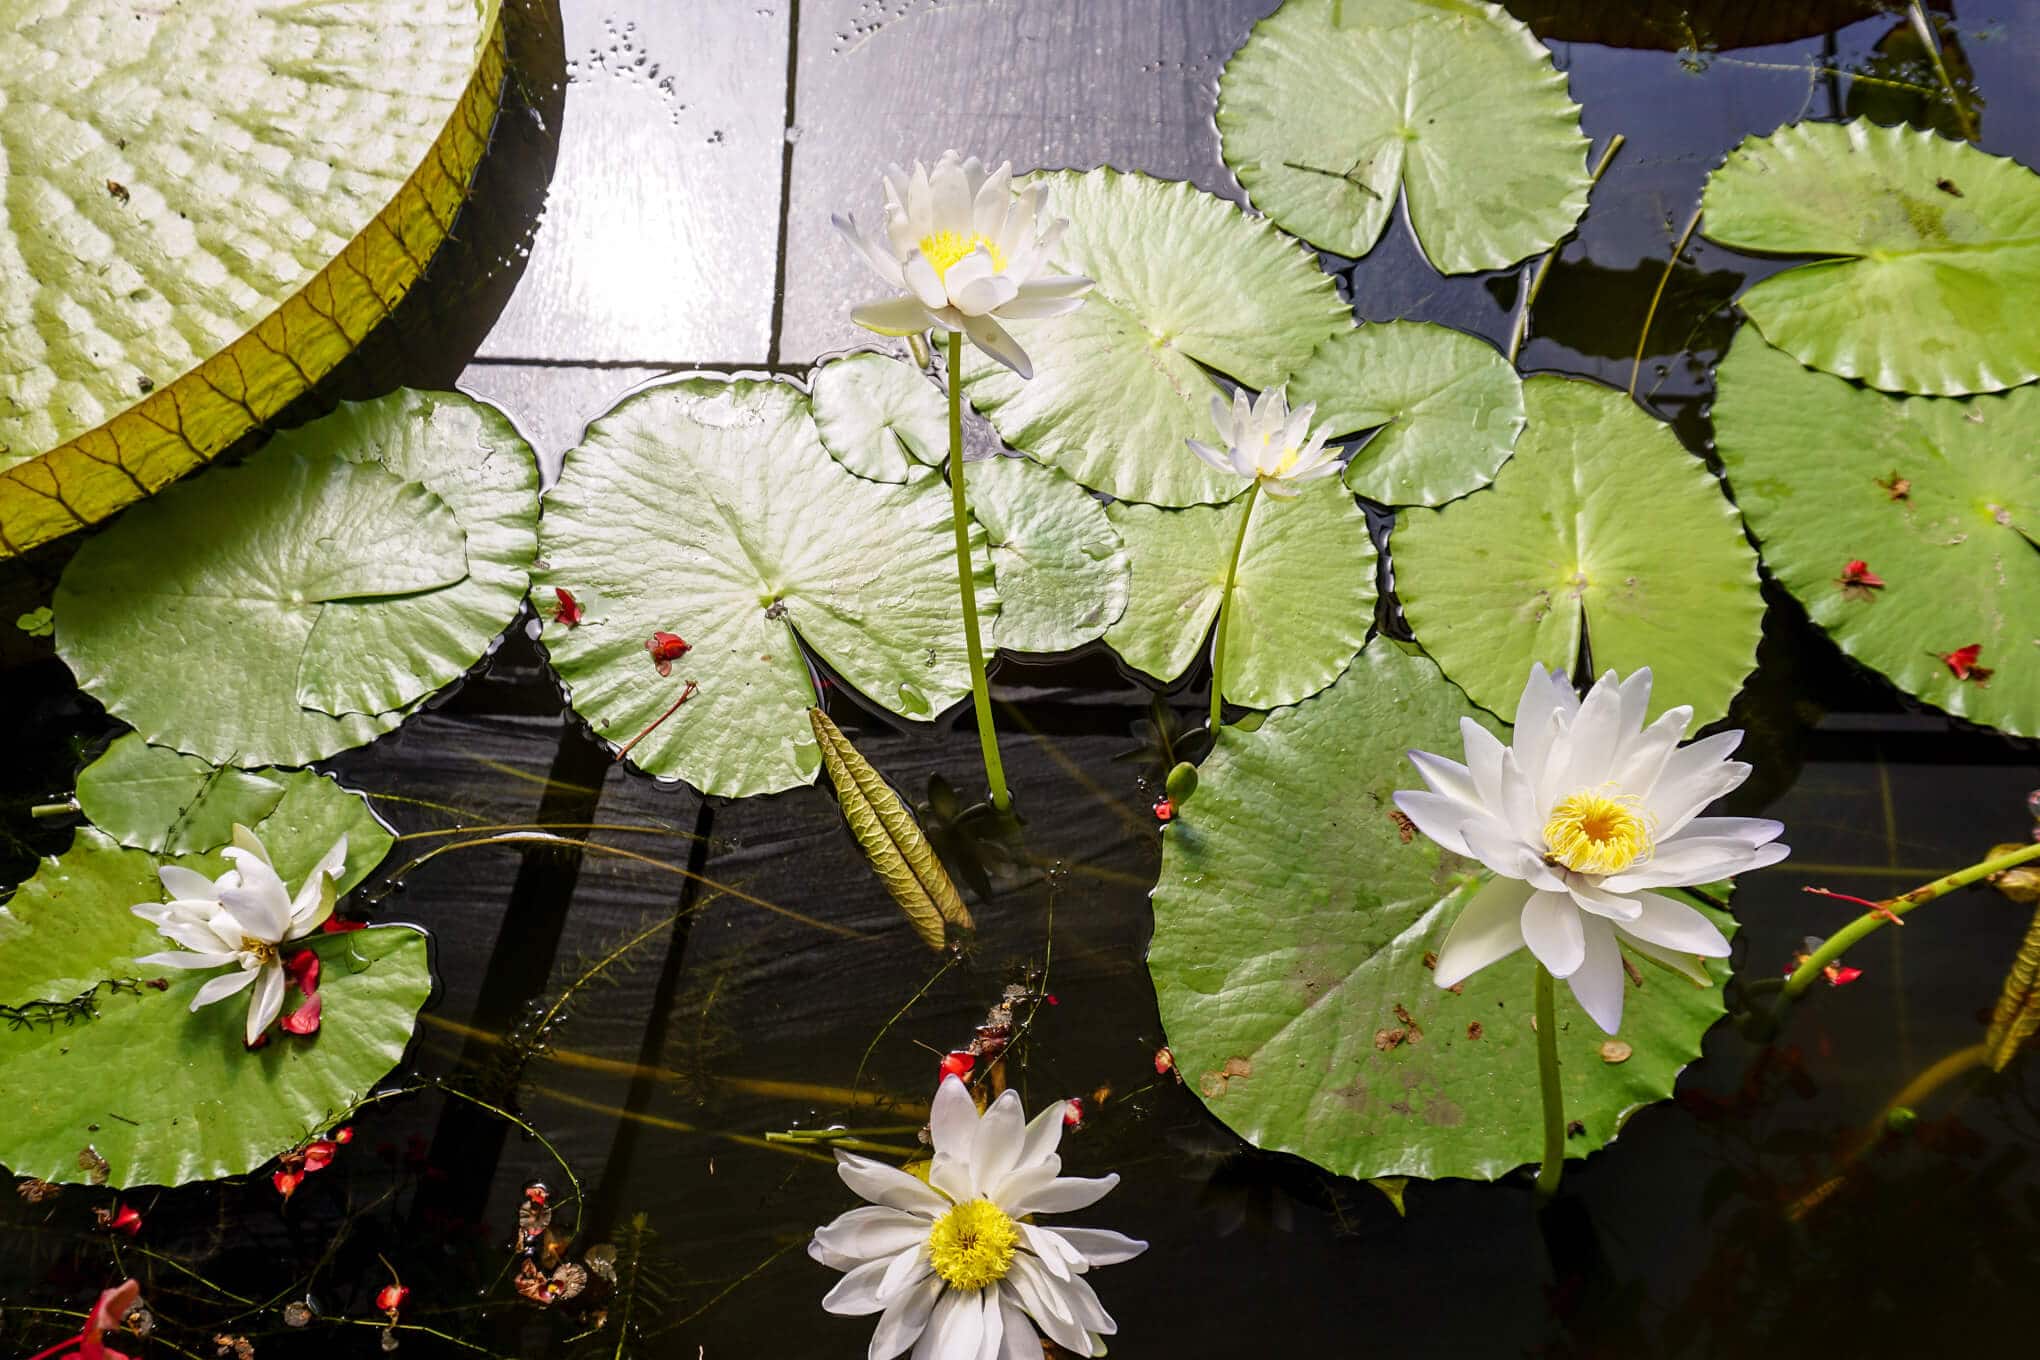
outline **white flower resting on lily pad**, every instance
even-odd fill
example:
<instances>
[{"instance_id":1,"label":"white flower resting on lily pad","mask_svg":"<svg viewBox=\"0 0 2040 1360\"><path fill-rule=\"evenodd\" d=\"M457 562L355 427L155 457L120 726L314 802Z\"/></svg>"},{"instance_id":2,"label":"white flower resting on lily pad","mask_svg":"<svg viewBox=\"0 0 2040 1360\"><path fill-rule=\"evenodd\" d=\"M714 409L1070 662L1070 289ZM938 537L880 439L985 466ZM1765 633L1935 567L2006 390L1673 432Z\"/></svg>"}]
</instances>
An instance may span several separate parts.
<instances>
[{"instance_id":1,"label":"white flower resting on lily pad","mask_svg":"<svg viewBox=\"0 0 2040 1360\"><path fill-rule=\"evenodd\" d=\"M234 965L236 969L203 983L189 1008L193 1011L252 987L245 1033L246 1042L252 1046L280 1015L287 983L281 945L319 929L335 906L335 885L346 860L347 840L343 834L317 864L293 898L276 871L262 843L246 826L234 825L231 845L221 852L234 865L216 881L183 866L165 865L157 872L170 902L138 904L131 909L183 949L144 956L137 963L181 969L200 969Z\"/></svg>"},{"instance_id":2,"label":"white flower resting on lily pad","mask_svg":"<svg viewBox=\"0 0 2040 1360\"><path fill-rule=\"evenodd\" d=\"M947 151L931 170L916 160L910 173L895 165L885 171L885 235L879 243L867 238L850 218L837 214L831 221L867 259L880 278L902 294L854 307L853 320L868 329L894 337L935 329L966 334L977 347L1024 378L1031 377L1031 363L1024 351L999 321L1062 316L1079 308L1092 283L1087 277L1050 273L1048 256L1069 224L1061 218L1044 225L1036 220L1045 189L1038 185L1014 195L1010 162L988 173L979 159Z\"/></svg>"},{"instance_id":3,"label":"white flower resting on lily pad","mask_svg":"<svg viewBox=\"0 0 2040 1360\"><path fill-rule=\"evenodd\" d=\"M846 1275L823 1300L824 1309L844 1316L881 1315L867 1353L870 1360L886 1360L913 1347L914 1360L1039 1360L1042 1350L1034 1328L1077 1355L1104 1355L1103 1337L1117 1330L1084 1277L1091 1268L1132 1259L1148 1244L1102 1229L1043 1226L1027 1216L1086 1208L1111 1190L1119 1178L1063 1179L1058 1151L1066 1105L1058 1101L1025 1123L1017 1093L1003 1092L981 1118L965 1083L953 1076L944 1079L933 1102L930 1127L934 1150L926 1181L885 1164L838 1150L841 1179L873 1205L851 1210L815 1232L810 1257Z\"/></svg>"},{"instance_id":4,"label":"white flower resting on lily pad","mask_svg":"<svg viewBox=\"0 0 2040 1360\"><path fill-rule=\"evenodd\" d=\"M1730 946L1719 930L1694 908L1650 890L1708 883L1775 863L1788 855L1777 820L1697 816L1706 805L1744 783L1751 767L1727 759L1744 734L1733 730L1679 747L1692 709L1676 706L1645 727L1652 673L1642 668L1620 684L1611 670L1580 700L1566 678L1534 665L1520 701L1511 746L1470 719L1462 719L1466 765L1418 750L1408 753L1431 791L1395 793L1396 804L1425 834L1449 851L1477 859L1496 874L1464 907L1439 952L1433 980L1446 988L1526 945L1552 975L1567 979L1578 1002L1604 1031L1615 1033L1623 1012L1625 975L1617 941L1704 982L1692 956L1726 957Z\"/></svg>"},{"instance_id":5,"label":"white flower resting on lily pad","mask_svg":"<svg viewBox=\"0 0 2040 1360\"><path fill-rule=\"evenodd\" d=\"M1250 402L1244 390L1235 389L1230 406L1222 395L1212 397L1211 411L1223 448L1193 439L1186 441L1194 454L1221 472L1257 480L1272 496L1291 497L1299 493L1299 484L1338 472L1337 450L1325 448L1331 432L1329 425L1310 431L1316 403L1307 404L1292 412L1288 409L1285 388L1267 390Z\"/></svg>"}]
</instances>

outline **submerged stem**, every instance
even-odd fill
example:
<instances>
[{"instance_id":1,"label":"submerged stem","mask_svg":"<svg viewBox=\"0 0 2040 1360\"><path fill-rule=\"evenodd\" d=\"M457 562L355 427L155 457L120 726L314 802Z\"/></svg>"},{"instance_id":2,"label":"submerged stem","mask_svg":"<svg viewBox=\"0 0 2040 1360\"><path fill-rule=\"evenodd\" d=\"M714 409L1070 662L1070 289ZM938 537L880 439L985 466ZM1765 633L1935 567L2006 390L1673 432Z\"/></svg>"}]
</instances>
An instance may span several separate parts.
<instances>
[{"instance_id":1,"label":"submerged stem","mask_svg":"<svg viewBox=\"0 0 2040 1360\"><path fill-rule=\"evenodd\" d=\"M1696 208L1675 244L1654 291L1640 332L1634 357L1627 392L1633 399L1655 314L1681 256L1701 219L1701 210Z\"/></svg>"},{"instance_id":2,"label":"submerged stem","mask_svg":"<svg viewBox=\"0 0 2040 1360\"><path fill-rule=\"evenodd\" d=\"M1563 1172L1566 1132L1557 1048L1557 1025L1555 1013L1555 985L1552 973L1540 962L1537 966L1535 994L1535 1021L1537 1030L1540 1085L1544 1128L1544 1152L1536 1183L1536 1193L1540 1202L1549 1200L1556 1192Z\"/></svg>"},{"instance_id":3,"label":"submerged stem","mask_svg":"<svg viewBox=\"0 0 2040 1360\"><path fill-rule=\"evenodd\" d=\"M1010 801L997 744L981 642L969 540L963 458L960 387L963 334L952 330L947 337L949 468L958 575L975 713L992 805L1001 812L1008 810Z\"/></svg>"},{"instance_id":4,"label":"submerged stem","mask_svg":"<svg viewBox=\"0 0 2040 1360\"><path fill-rule=\"evenodd\" d=\"M1804 960L1785 983L1779 1003L1781 1010L1813 984L1826 967L1867 936L1900 918L1916 907L1976 881L2040 858L2040 841L2010 853L1974 864L1886 901L1833 934Z\"/></svg>"},{"instance_id":5,"label":"submerged stem","mask_svg":"<svg viewBox=\"0 0 2040 1360\"><path fill-rule=\"evenodd\" d=\"M1513 367L1527 335L1531 309L1561 248L1556 245L1539 260L1512 327L1506 356ZM1589 193L1595 187L1626 140L1623 134L1617 133L1612 137L1591 174L1588 186Z\"/></svg>"},{"instance_id":6,"label":"submerged stem","mask_svg":"<svg viewBox=\"0 0 2040 1360\"><path fill-rule=\"evenodd\" d=\"M1245 510L1228 565L1225 581L1218 608L1212 659L1212 675L1209 729L1215 737L1221 723L1223 694L1222 684L1223 665L1230 619L1230 603L1235 584L1237 569L1261 485L1258 477L1248 491Z\"/></svg>"}]
</instances>

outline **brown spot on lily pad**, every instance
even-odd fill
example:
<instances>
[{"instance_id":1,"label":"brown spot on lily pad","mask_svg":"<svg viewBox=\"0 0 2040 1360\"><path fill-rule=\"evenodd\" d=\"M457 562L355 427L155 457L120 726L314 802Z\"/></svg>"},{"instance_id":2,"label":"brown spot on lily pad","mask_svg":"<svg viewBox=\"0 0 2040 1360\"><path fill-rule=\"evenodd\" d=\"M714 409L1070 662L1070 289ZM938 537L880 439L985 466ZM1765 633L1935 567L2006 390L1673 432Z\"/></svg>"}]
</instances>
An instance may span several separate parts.
<instances>
[{"instance_id":1,"label":"brown spot on lily pad","mask_svg":"<svg viewBox=\"0 0 2040 1360\"><path fill-rule=\"evenodd\" d=\"M1629 1043L1616 1039L1609 1039L1600 1046L1599 1053L1604 1062L1612 1065L1625 1062L1633 1055L1633 1048Z\"/></svg>"}]
</instances>

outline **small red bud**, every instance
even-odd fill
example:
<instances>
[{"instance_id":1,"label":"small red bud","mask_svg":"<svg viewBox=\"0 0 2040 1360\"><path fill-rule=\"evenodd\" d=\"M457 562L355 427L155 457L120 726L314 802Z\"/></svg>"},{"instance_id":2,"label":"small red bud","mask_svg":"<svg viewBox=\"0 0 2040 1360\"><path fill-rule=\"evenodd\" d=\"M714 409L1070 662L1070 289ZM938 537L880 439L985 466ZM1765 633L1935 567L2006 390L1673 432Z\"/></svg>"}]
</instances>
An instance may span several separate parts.
<instances>
[{"instance_id":1,"label":"small red bud","mask_svg":"<svg viewBox=\"0 0 2040 1360\"><path fill-rule=\"evenodd\" d=\"M943 1057L939 1065L939 1080L953 1076L960 1079L969 1073L975 1066L975 1056L965 1051L954 1051Z\"/></svg>"},{"instance_id":2,"label":"small red bud","mask_svg":"<svg viewBox=\"0 0 2040 1360\"><path fill-rule=\"evenodd\" d=\"M1152 811L1157 820L1166 823L1173 819L1175 809L1173 801L1167 796L1154 803Z\"/></svg>"},{"instance_id":3,"label":"small red bud","mask_svg":"<svg viewBox=\"0 0 2040 1360\"><path fill-rule=\"evenodd\" d=\"M656 630L644 644L661 676L670 676L672 663L691 649L691 645L678 635Z\"/></svg>"},{"instance_id":4,"label":"small red bud","mask_svg":"<svg viewBox=\"0 0 2040 1360\"><path fill-rule=\"evenodd\" d=\"M399 1311L410 1291L399 1283L392 1283L381 1288L376 1296L376 1307L383 1312L393 1315Z\"/></svg>"},{"instance_id":5,"label":"small red bud","mask_svg":"<svg viewBox=\"0 0 2040 1360\"><path fill-rule=\"evenodd\" d=\"M143 1216L133 1206L117 1203L115 1212L107 1219L105 1226L112 1230L121 1232L132 1237L138 1234L143 1224Z\"/></svg>"}]
</instances>

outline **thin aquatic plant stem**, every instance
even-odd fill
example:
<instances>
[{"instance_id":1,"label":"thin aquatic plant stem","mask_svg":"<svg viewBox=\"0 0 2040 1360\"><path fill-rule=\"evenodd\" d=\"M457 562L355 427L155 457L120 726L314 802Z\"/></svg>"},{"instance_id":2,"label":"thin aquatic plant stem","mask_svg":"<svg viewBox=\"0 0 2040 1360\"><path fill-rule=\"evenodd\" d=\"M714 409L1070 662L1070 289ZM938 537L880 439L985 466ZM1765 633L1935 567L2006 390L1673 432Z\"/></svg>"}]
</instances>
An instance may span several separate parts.
<instances>
[{"instance_id":1,"label":"thin aquatic plant stem","mask_svg":"<svg viewBox=\"0 0 2040 1360\"><path fill-rule=\"evenodd\" d=\"M1536 1181L1536 1195L1540 1202L1548 1201L1557 1191L1562 1176L1565 1153L1566 1127L1557 1050L1557 1031L1554 977L1541 962L1537 966L1535 990L1535 1021L1538 1038L1539 1071L1544 1130L1544 1153Z\"/></svg>"},{"instance_id":2,"label":"thin aquatic plant stem","mask_svg":"<svg viewBox=\"0 0 2040 1360\"><path fill-rule=\"evenodd\" d=\"M963 454L961 410L961 358L964 335L952 330L947 337L949 471L959 584L975 714L992 805L1002 813L1011 806L998 747L986 675L975 594L973 562L970 551Z\"/></svg>"},{"instance_id":3,"label":"thin aquatic plant stem","mask_svg":"<svg viewBox=\"0 0 2040 1360\"><path fill-rule=\"evenodd\" d=\"M1655 314L1680 258L1701 219L1701 210L1696 208L1674 246L1652 295L1638 340L1627 390L1627 394L1633 399Z\"/></svg>"},{"instance_id":4,"label":"thin aquatic plant stem","mask_svg":"<svg viewBox=\"0 0 2040 1360\"><path fill-rule=\"evenodd\" d=\"M1821 977L1823 970L1863 939L1917 907L1991 875L2040 858L2040 841L2013 852L1966 867L1880 904L1881 910L1866 913L1834 933L1793 972L1783 987L1779 1005L1782 1010Z\"/></svg>"},{"instance_id":5,"label":"thin aquatic plant stem","mask_svg":"<svg viewBox=\"0 0 2040 1360\"><path fill-rule=\"evenodd\" d=\"M1215 736L1221 724L1223 696L1223 664L1231 614L1230 605L1234 590L1238 565L1261 487L1258 477L1248 491L1245 510L1229 561L1217 615L1212 658L1212 675L1209 729Z\"/></svg>"},{"instance_id":6,"label":"thin aquatic plant stem","mask_svg":"<svg viewBox=\"0 0 2040 1360\"><path fill-rule=\"evenodd\" d=\"M1942 89L1954 110L1965 141L1973 143L1978 139L1978 131L1970 112L1956 87L1945 62L1941 44L1918 0L1910 0L1908 17L1917 35L1928 52Z\"/></svg>"},{"instance_id":7,"label":"thin aquatic plant stem","mask_svg":"<svg viewBox=\"0 0 2040 1360\"><path fill-rule=\"evenodd\" d=\"M1540 259L1513 324L1506 356L1512 367L1516 362L1522 345L1527 337L1530 313L1549 271L1561 248L1556 245ZM1626 140L1623 134L1617 133L1612 137L1591 174L1588 186L1590 194Z\"/></svg>"}]
</instances>

